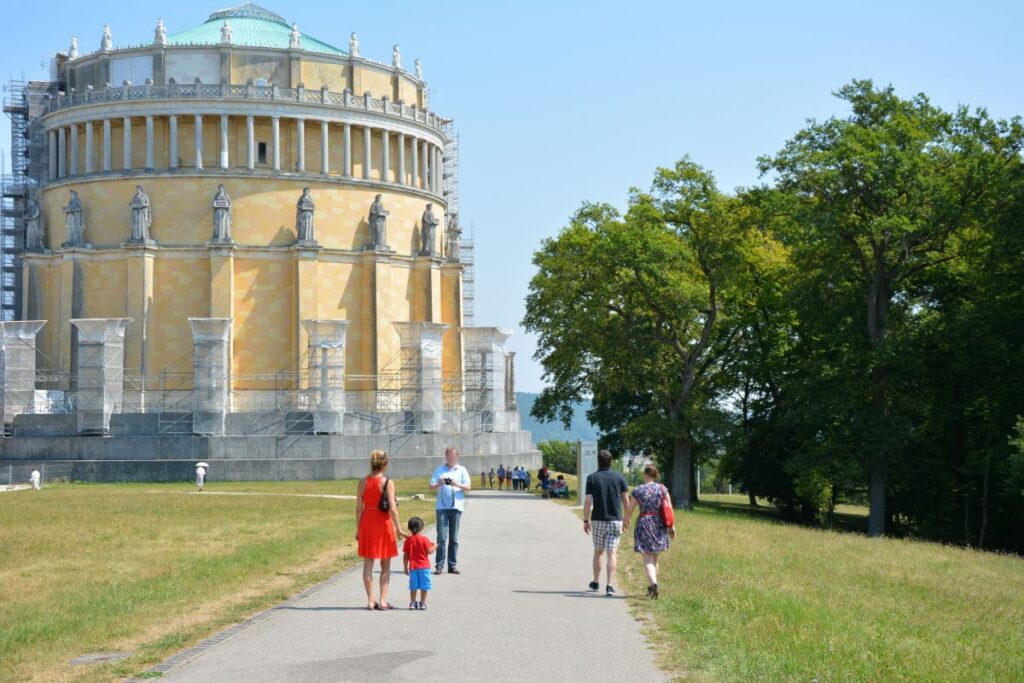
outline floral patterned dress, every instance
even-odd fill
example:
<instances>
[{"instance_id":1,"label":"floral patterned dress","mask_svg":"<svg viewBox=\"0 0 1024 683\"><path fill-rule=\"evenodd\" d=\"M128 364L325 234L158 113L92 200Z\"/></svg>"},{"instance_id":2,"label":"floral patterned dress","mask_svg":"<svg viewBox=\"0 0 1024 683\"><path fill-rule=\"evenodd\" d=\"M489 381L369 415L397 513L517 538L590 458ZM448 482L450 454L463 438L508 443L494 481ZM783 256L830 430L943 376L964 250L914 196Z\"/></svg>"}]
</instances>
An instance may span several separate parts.
<instances>
[{"instance_id":1,"label":"floral patterned dress","mask_svg":"<svg viewBox=\"0 0 1024 683\"><path fill-rule=\"evenodd\" d=\"M638 502L640 515L635 524L634 531L635 550L639 553L659 553L668 549L670 540L668 530L661 517L660 511L665 489L661 483L651 482L636 486L630 495Z\"/></svg>"}]
</instances>

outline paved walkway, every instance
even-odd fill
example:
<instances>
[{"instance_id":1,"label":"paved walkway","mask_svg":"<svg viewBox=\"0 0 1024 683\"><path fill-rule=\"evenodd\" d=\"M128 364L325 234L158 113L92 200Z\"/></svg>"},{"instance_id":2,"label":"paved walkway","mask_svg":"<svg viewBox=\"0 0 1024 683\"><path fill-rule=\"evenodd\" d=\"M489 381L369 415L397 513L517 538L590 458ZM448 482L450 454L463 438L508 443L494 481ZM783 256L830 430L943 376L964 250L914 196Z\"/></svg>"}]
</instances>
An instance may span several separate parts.
<instances>
[{"instance_id":1,"label":"paved walkway","mask_svg":"<svg viewBox=\"0 0 1024 683\"><path fill-rule=\"evenodd\" d=\"M263 614L251 624L214 638L215 645L199 647L199 655L166 673L162 680L179 682L240 681L254 682L445 681L573 680L580 681L664 680L623 600L585 592L590 572L591 545L577 517L564 507L523 493L473 492L463 517L459 566L463 574L435 577L428 611L368 612L359 573L348 572L320 589ZM399 571L392 576L392 597L396 606L408 606L407 578ZM620 561L635 561L634 552L624 542Z\"/></svg>"}]
</instances>

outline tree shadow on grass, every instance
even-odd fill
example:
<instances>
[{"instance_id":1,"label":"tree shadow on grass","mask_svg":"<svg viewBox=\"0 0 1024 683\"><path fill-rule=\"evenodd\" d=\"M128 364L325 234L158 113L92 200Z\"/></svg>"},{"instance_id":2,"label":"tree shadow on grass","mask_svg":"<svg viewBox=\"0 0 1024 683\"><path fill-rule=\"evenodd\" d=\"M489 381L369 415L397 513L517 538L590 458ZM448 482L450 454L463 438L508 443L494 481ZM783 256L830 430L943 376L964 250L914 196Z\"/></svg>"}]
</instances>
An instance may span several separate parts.
<instances>
[{"instance_id":1,"label":"tree shadow on grass","mask_svg":"<svg viewBox=\"0 0 1024 683\"><path fill-rule=\"evenodd\" d=\"M703 509L749 519L758 519L783 524L790 524L809 528L826 529L830 527L803 521L795 517L788 515L781 509L773 505L764 505L752 506L747 503L720 501L700 500L697 504L697 509ZM861 515L839 512L835 512L833 518L831 530L867 534L867 518Z\"/></svg>"}]
</instances>

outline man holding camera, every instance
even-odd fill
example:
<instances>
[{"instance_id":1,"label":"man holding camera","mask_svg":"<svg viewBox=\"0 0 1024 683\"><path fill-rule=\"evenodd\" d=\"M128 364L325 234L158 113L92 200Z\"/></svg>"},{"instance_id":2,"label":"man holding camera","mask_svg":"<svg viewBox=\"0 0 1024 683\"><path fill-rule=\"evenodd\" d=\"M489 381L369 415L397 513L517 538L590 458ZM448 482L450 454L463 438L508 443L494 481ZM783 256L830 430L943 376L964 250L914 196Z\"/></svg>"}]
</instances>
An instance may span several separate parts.
<instances>
[{"instance_id":1,"label":"man holding camera","mask_svg":"<svg viewBox=\"0 0 1024 683\"><path fill-rule=\"evenodd\" d=\"M432 491L437 491L436 506L437 544L434 574L441 575L446 562L449 574L459 574L457 567L458 535L461 515L464 510L465 492L471 491L471 478L466 468L458 464L458 450L450 445L445 452L445 464L438 467L432 474L429 486Z\"/></svg>"}]
</instances>

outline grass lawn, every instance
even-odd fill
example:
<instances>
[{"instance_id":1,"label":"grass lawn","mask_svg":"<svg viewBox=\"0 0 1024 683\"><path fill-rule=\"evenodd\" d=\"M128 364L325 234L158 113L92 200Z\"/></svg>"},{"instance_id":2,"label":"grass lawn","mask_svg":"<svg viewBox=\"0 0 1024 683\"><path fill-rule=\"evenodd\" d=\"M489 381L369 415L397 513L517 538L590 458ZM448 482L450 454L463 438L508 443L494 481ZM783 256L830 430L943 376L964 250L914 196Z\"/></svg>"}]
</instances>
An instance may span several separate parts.
<instances>
[{"instance_id":1,"label":"grass lawn","mask_svg":"<svg viewBox=\"0 0 1024 683\"><path fill-rule=\"evenodd\" d=\"M677 514L678 539L661 559L661 600L631 599L632 606L658 647L663 665L685 681L1024 681L1024 559L909 540L871 539L859 534L825 531L781 523L761 513L741 514L730 502L706 497L694 512ZM647 582L629 539L624 539L619 561L629 595L643 595ZM842 510L849 516L864 515L863 509Z\"/></svg>"},{"instance_id":2,"label":"grass lawn","mask_svg":"<svg viewBox=\"0 0 1024 683\"><path fill-rule=\"evenodd\" d=\"M182 484L55 485L40 491L0 492L0 681L107 681L135 674L171 654L260 609L283 600L302 589L356 563L354 500L277 494L355 494L356 481L212 484L204 494L194 495L194 486ZM132 651L132 658L108 665L68 666L67 661L88 652ZM433 502L429 495L424 501L402 500L400 514L403 520L416 513L431 523ZM427 492L427 479L395 482L400 496ZM215 495L217 491L262 493L271 495ZM363 597L352 595L353 604L362 604Z\"/></svg>"}]
</instances>

